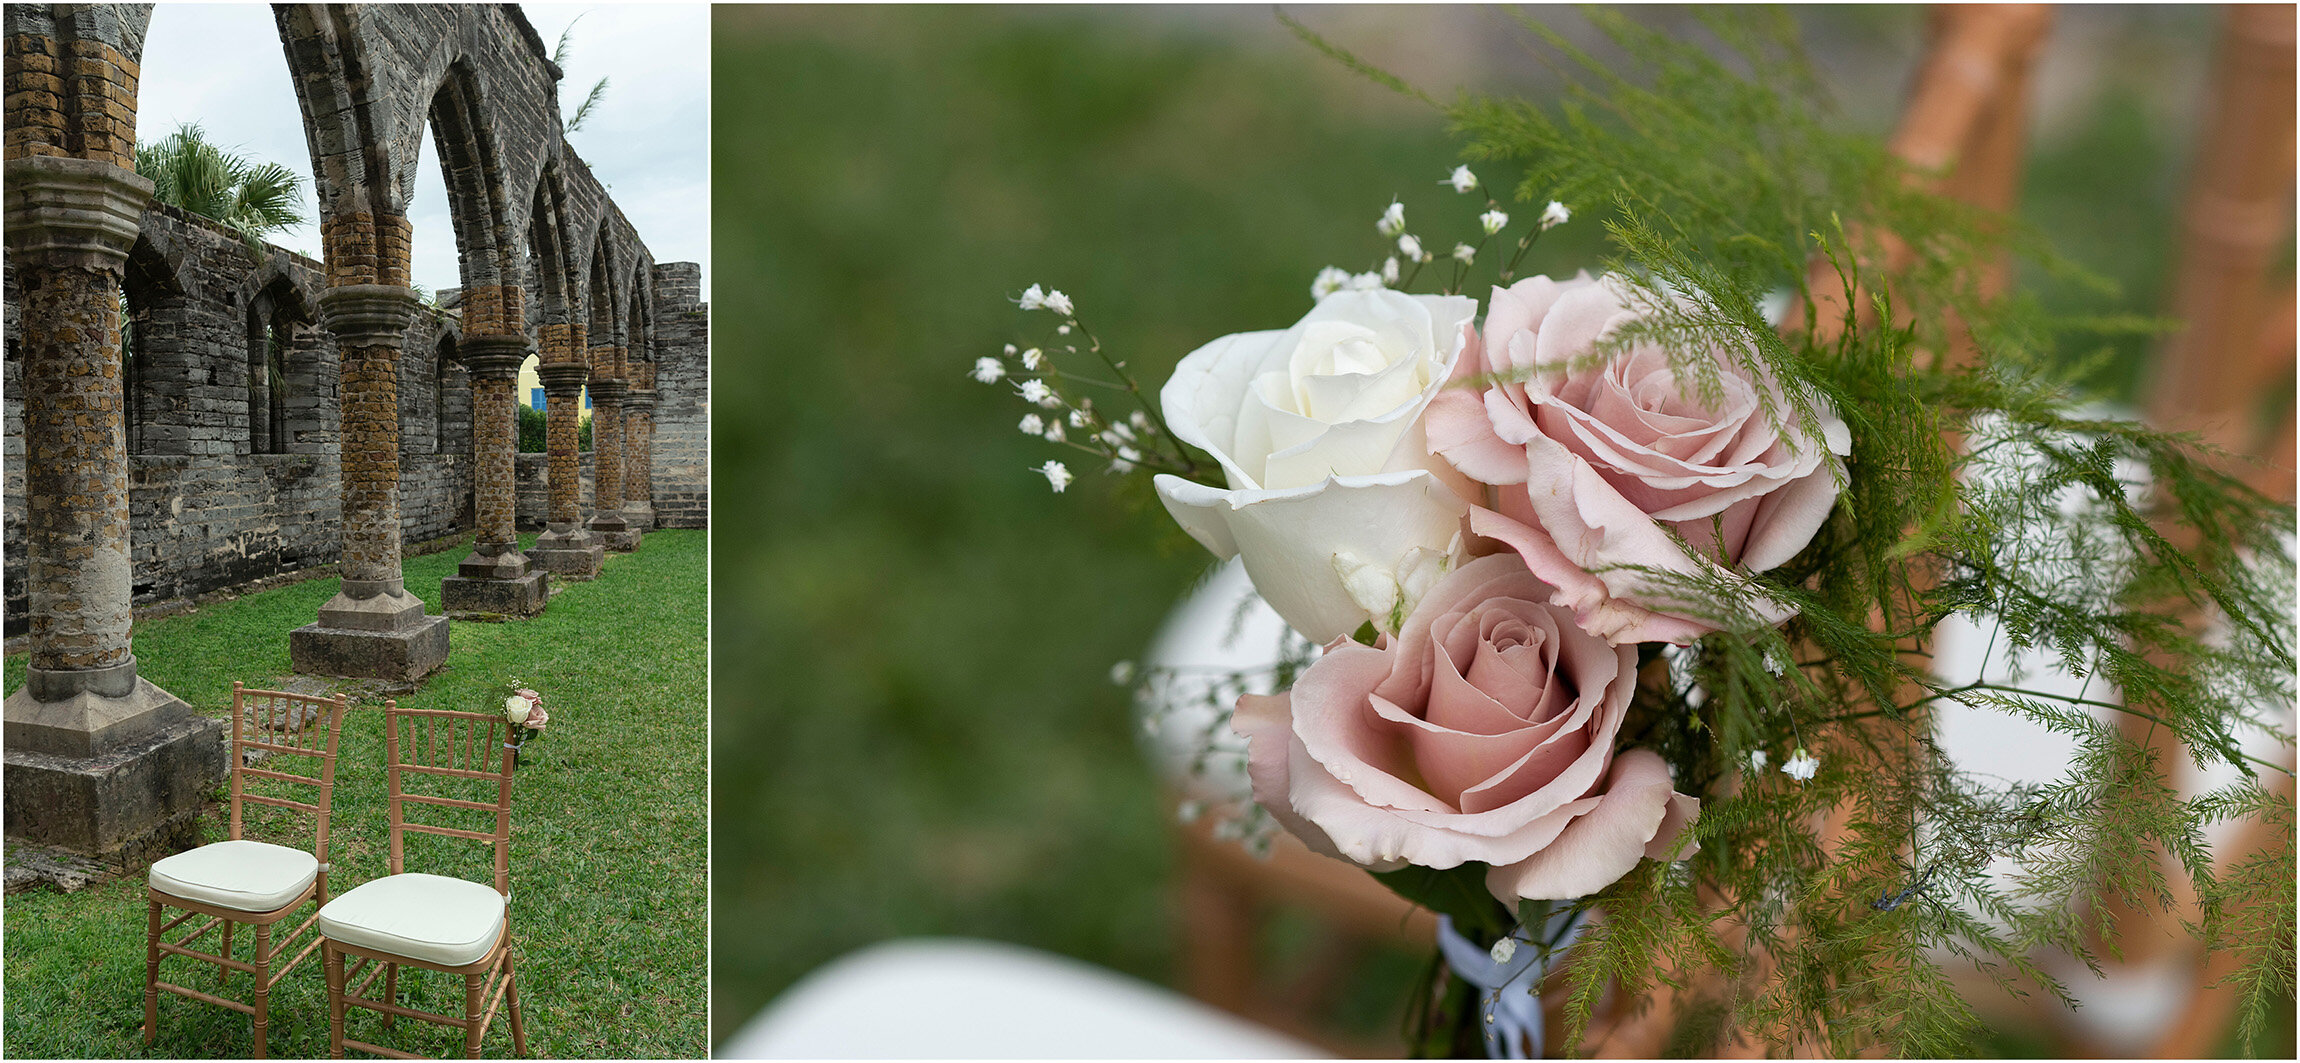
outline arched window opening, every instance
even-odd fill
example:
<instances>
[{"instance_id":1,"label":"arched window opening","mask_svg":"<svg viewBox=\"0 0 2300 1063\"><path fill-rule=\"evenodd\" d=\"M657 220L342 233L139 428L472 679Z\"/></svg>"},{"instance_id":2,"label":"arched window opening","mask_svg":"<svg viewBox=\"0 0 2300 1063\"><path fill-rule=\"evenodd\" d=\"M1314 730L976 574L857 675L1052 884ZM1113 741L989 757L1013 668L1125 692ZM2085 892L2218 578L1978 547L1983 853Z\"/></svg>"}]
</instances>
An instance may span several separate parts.
<instances>
[{"instance_id":1,"label":"arched window opening","mask_svg":"<svg viewBox=\"0 0 2300 1063\"><path fill-rule=\"evenodd\" d=\"M248 437L250 454L284 454L290 452L294 433L289 429L287 365L288 352L297 345L299 323L269 290L248 302L249 341L247 369Z\"/></svg>"}]
</instances>

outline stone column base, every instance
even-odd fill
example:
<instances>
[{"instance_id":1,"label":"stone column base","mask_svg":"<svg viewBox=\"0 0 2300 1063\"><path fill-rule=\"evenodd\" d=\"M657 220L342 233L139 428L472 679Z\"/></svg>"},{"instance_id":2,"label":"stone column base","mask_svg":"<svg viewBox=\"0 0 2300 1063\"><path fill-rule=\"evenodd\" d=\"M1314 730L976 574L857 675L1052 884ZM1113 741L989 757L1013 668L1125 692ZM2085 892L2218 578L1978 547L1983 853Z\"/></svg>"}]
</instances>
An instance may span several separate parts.
<instances>
[{"instance_id":1,"label":"stone column base","mask_svg":"<svg viewBox=\"0 0 2300 1063\"><path fill-rule=\"evenodd\" d=\"M655 530L654 511L650 502L627 503L621 511L626 523L632 531L641 535Z\"/></svg>"},{"instance_id":2,"label":"stone column base","mask_svg":"<svg viewBox=\"0 0 2300 1063\"><path fill-rule=\"evenodd\" d=\"M502 552L488 555L482 547L460 562L457 575L442 580L442 610L454 619L491 621L529 618L544 611L548 601L547 574L533 566L528 558L517 550L494 547Z\"/></svg>"},{"instance_id":3,"label":"stone column base","mask_svg":"<svg viewBox=\"0 0 2300 1063\"><path fill-rule=\"evenodd\" d=\"M609 550L617 552L632 552L638 547L639 535L633 531L618 511L602 511L594 516L587 526L587 530Z\"/></svg>"},{"instance_id":4,"label":"stone column base","mask_svg":"<svg viewBox=\"0 0 2300 1063\"><path fill-rule=\"evenodd\" d=\"M215 787L228 773L226 726L222 720L191 714L128 744L85 758L36 752L10 746L4 753L5 832L10 842L55 846L86 855L114 869L137 866L197 842L197 818Z\"/></svg>"},{"instance_id":5,"label":"stone column base","mask_svg":"<svg viewBox=\"0 0 2300 1063\"><path fill-rule=\"evenodd\" d=\"M590 580L598 575L605 550L605 545L581 526L551 524L526 553L532 563L547 572L572 580Z\"/></svg>"},{"instance_id":6,"label":"stone column base","mask_svg":"<svg viewBox=\"0 0 2300 1063\"><path fill-rule=\"evenodd\" d=\"M442 580L443 609L451 617L458 620L496 620L523 619L544 613L548 599L547 572L535 570L513 579L493 579L452 576Z\"/></svg>"},{"instance_id":7,"label":"stone column base","mask_svg":"<svg viewBox=\"0 0 2300 1063\"><path fill-rule=\"evenodd\" d=\"M450 649L448 617L417 614L403 621L405 626L389 630L328 626L330 609L322 607L321 621L290 631L291 662L297 673L352 678L372 678L411 681L434 672L445 663Z\"/></svg>"}]
</instances>

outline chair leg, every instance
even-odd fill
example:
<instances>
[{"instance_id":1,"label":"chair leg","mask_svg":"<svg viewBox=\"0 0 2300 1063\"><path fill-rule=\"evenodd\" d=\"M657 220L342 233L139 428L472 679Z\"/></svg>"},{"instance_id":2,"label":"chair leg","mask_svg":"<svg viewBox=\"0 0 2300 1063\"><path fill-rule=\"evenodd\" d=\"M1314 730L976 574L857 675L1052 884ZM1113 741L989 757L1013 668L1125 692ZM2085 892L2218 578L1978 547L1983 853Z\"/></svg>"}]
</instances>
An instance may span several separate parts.
<instances>
[{"instance_id":1,"label":"chair leg","mask_svg":"<svg viewBox=\"0 0 2300 1063\"><path fill-rule=\"evenodd\" d=\"M219 955L227 959L233 958L233 935L236 924L229 920L224 920L221 930L221 949ZM231 970L228 966L218 965L218 986L224 988L228 988Z\"/></svg>"},{"instance_id":2,"label":"chair leg","mask_svg":"<svg viewBox=\"0 0 2300 1063\"><path fill-rule=\"evenodd\" d=\"M329 1045L331 1058L344 1058L345 1011L345 978L343 954L323 940L322 948L328 995L330 1030Z\"/></svg>"},{"instance_id":3,"label":"chair leg","mask_svg":"<svg viewBox=\"0 0 2300 1063\"><path fill-rule=\"evenodd\" d=\"M268 1010L270 987L270 924L259 924L254 929L254 951L255 981L253 1005L254 1041L254 1059L268 1059L267 1048L269 1017Z\"/></svg>"},{"instance_id":4,"label":"chair leg","mask_svg":"<svg viewBox=\"0 0 2300 1063\"><path fill-rule=\"evenodd\" d=\"M146 1044L155 1042L158 1002L157 977L161 957L160 942L163 905L158 900L150 900L148 906L147 975L145 989L145 1013L143 1027L143 1038Z\"/></svg>"},{"instance_id":5,"label":"chair leg","mask_svg":"<svg viewBox=\"0 0 2300 1063\"><path fill-rule=\"evenodd\" d=\"M386 963L385 968L385 1001L395 1005L399 1003L396 987L397 963ZM396 1020L396 1015L390 1012L383 1012L383 1026L388 1030L393 1028Z\"/></svg>"},{"instance_id":6,"label":"chair leg","mask_svg":"<svg viewBox=\"0 0 2300 1063\"><path fill-rule=\"evenodd\" d=\"M482 1000L484 976L480 974L465 975L466 983L466 998L464 1023L466 1047L467 1058L479 1058L482 1033Z\"/></svg>"},{"instance_id":7,"label":"chair leg","mask_svg":"<svg viewBox=\"0 0 2300 1063\"><path fill-rule=\"evenodd\" d=\"M504 976L508 981L505 989L506 1001L514 1044L514 1056L523 1057L527 1055L514 961L510 951L507 947L504 960Z\"/></svg>"}]
</instances>

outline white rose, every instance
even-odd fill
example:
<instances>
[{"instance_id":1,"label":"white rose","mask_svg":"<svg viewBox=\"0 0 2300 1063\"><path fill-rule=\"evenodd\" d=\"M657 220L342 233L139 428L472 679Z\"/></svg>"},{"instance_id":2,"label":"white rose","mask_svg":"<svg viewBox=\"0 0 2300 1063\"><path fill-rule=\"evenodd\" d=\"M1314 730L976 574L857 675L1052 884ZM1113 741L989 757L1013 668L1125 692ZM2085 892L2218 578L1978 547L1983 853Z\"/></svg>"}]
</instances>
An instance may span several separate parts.
<instances>
[{"instance_id":1,"label":"white rose","mask_svg":"<svg viewBox=\"0 0 2300 1063\"><path fill-rule=\"evenodd\" d=\"M530 702L523 697L513 695L505 700L505 710L507 718L515 725L524 723L528 718L532 710Z\"/></svg>"},{"instance_id":2,"label":"white rose","mask_svg":"<svg viewBox=\"0 0 2300 1063\"><path fill-rule=\"evenodd\" d=\"M1262 598L1303 635L1323 644L1370 621L1387 630L1435 557L1457 560L1460 522L1475 491L1467 479L1428 452L1421 417L1474 340L1475 299L1374 290L1333 292L1291 329L1236 334L1215 340L1184 358L1160 394L1164 413L1176 436L1214 456L1224 470L1227 490L1168 475L1156 477L1156 489L1178 524L1219 557L1239 556Z\"/></svg>"}]
</instances>

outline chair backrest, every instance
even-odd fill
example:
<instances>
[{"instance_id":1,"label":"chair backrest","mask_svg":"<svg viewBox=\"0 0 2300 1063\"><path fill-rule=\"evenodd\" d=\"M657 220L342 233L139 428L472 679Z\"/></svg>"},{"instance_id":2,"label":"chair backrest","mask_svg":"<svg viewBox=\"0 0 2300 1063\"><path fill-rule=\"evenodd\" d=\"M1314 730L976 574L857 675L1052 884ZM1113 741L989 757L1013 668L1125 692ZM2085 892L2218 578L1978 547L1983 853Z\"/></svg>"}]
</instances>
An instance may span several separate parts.
<instances>
[{"instance_id":1,"label":"chair backrest","mask_svg":"<svg viewBox=\"0 0 2300 1063\"><path fill-rule=\"evenodd\" d=\"M508 897L510 806L515 760L510 723L499 714L425 709L402 709L392 700L385 705L389 830L389 869L392 874L404 873L404 835L409 831L487 842L494 847L495 888ZM492 813L492 827L483 831L409 819L409 811L450 818L460 813L467 822L481 814Z\"/></svg>"},{"instance_id":2,"label":"chair backrest","mask_svg":"<svg viewBox=\"0 0 2300 1063\"><path fill-rule=\"evenodd\" d=\"M243 804L253 804L312 814L317 821L312 852L324 870L329 860L330 816L340 730L349 703L344 697L325 698L280 691L251 689L236 681L233 686L230 779L230 839L242 840L244 825ZM306 786L317 789L316 799L308 802L249 789L260 782L285 784L270 789L292 792Z\"/></svg>"}]
</instances>

